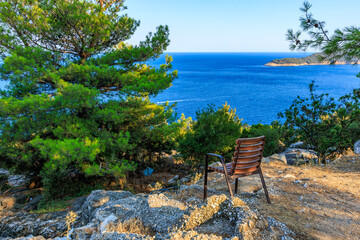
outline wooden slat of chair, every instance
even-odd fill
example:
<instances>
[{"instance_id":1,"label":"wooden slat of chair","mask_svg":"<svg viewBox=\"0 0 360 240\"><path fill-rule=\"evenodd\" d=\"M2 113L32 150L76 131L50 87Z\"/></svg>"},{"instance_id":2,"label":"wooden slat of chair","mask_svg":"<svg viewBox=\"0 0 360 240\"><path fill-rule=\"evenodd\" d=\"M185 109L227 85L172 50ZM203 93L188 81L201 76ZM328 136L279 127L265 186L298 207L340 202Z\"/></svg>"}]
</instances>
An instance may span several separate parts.
<instances>
[{"instance_id":1,"label":"wooden slat of chair","mask_svg":"<svg viewBox=\"0 0 360 240\"><path fill-rule=\"evenodd\" d=\"M261 180L267 200L269 204L271 203L261 169L261 160L263 155L263 151L265 143L265 136L253 138L241 138L236 140L236 145L233 160L231 163L225 164L224 157L214 154L207 154L206 159L205 169L204 192L204 199L206 199L207 189L207 171L214 171L225 174L226 181L230 192L230 195L233 196L231 187L230 186L230 179L236 179L235 186L235 193L237 193L238 183L238 178L241 177L248 176L256 174L260 175ZM208 167L208 156L212 156L219 157L222 163L222 167Z\"/></svg>"}]
</instances>

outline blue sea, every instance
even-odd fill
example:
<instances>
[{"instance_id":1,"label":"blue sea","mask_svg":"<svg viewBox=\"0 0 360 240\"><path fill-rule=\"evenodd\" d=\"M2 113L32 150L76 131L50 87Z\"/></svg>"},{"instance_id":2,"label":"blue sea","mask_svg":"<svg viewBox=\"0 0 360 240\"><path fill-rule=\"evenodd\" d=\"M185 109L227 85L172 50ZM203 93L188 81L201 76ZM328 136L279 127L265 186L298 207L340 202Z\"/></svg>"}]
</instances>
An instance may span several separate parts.
<instances>
[{"instance_id":1,"label":"blue sea","mask_svg":"<svg viewBox=\"0 0 360 240\"><path fill-rule=\"evenodd\" d=\"M175 109L179 117L183 112L186 117L196 118L196 111L211 103L220 106L227 102L231 107L236 109L238 115L248 124L261 123L268 124L277 119L277 113L281 112L288 108L296 97L309 95L308 85L314 79L319 93L327 93L336 98L351 92L355 88L360 88L360 78L355 77L360 71L360 66L347 65L323 66L271 67L263 65L272 60L287 57L302 57L310 55L310 53L167 53L173 57L173 69L178 71L178 78L174 80L172 86L152 99L153 102L160 103L166 102L177 103ZM157 66L165 62L165 55L154 61L148 64ZM0 81L0 89L4 88L5 83Z\"/></svg>"},{"instance_id":2,"label":"blue sea","mask_svg":"<svg viewBox=\"0 0 360 240\"><path fill-rule=\"evenodd\" d=\"M355 88L360 88L360 78L355 77L360 71L360 66L348 65L330 65L283 67L272 67L263 65L272 60L287 57L302 57L310 55L310 53L167 53L173 57L173 69L178 70L178 78L174 81L172 86L154 98L152 98L152 102L161 103L168 101L178 103L175 109L178 114L184 113L186 117L196 118L196 111L211 103L220 106L227 102L247 124L259 123L268 124L277 119L277 114L288 108L297 96L309 96L309 84L314 79L318 93L328 93L336 99L341 96L350 92ZM153 63L154 66L164 62L164 55Z\"/></svg>"}]
</instances>

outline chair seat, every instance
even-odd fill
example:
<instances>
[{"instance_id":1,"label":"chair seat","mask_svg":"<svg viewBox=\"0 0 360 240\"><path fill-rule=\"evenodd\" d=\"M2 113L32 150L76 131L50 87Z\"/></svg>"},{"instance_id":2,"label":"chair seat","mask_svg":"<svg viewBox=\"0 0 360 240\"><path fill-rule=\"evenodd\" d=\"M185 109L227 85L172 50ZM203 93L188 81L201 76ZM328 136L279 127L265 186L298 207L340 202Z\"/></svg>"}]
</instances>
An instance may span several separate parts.
<instances>
[{"instance_id":1,"label":"chair seat","mask_svg":"<svg viewBox=\"0 0 360 240\"><path fill-rule=\"evenodd\" d=\"M231 171L233 166L233 163L227 163L226 166L227 172L230 176L229 177L233 179L236 178L244 176L248 176L259 173L258 172L258 168L259 169L257 166L251 167L247 167L243 168L237 167L234 175L231 175ZM210 166L207 168L211 171L215 171L220 173L225 174L223 166L216 167L212 167Z\"/></svg>"},{"instance_id":2,"label":"chair seat","mask_svg":"<svg viewBox=\"0 0 360 240\"><path fill-rule=\"evenodd\" d=\"M213 167L209 166L209 168L208 166L209 170L215 171L221 173L225 174L223 173L225 173L224 170L223 166L215 167ZM227 163L226 166L226 168L229 175L230 173L233 165L232 161L231 163Z\"/></svg>"}]
</instances>

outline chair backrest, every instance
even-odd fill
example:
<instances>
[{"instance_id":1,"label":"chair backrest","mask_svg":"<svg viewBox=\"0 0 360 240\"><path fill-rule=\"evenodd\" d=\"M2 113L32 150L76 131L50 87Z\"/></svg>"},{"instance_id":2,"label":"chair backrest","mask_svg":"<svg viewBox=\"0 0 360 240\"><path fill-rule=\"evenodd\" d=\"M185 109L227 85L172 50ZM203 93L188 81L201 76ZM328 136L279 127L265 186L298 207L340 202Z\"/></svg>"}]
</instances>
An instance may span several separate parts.
<instances>
[{"instance_id":1,"label":"chair backrest","mask_svg":"<svg viewBox=\"0 0 360 240\"><path fill-rule=\"evenodd\" d=\"M257 173L260 167L261 160L263 155L263 152L265 144L265 136L259 136L261 137L249 138L240 138L236 140L236 145L233 160L233 165L229 175L244 175L242 176L251 175Z\"/></svg>"}]
</instances>

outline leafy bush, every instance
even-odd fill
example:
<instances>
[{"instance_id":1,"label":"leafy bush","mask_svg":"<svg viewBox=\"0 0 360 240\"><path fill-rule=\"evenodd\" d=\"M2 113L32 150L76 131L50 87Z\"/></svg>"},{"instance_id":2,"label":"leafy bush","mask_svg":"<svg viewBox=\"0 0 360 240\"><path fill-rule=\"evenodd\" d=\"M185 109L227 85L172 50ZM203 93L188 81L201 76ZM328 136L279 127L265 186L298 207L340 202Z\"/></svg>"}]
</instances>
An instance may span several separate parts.
<instances>
[{"instance_id":1,"label":"leafy bush","mask_svg":"<svg viewBox=\"0 0 360 240\"><path fill-rule=\"evenodd\" d=\"M214 105L209 105L205 108L196 112L196 119L190 126L189 131L185 133L183 137L179 142L178 150L185 159L189 159L191 164L198 167L200 163L204 161L206 153L216 153L228 157L233 154L236 139L240 137L242 125L241 121L237 115L235 110L231 109L229 105L225 103L223 106L216 109Z\"/></svg>"},{"instance_id":2,"label":"leafy bush","mask_svg":"<svg viewBox=\"0 0 360 240\"><path fill-rule=\"evenodd\" d=\"M279 143L280 139L280 135L279 132L270 125L265 125L258 123L260 124L256 124L249 126L251 127L245 127L241 135L242 138L246 138L264 136L266 137L265 147L263 155L266 157L278 152L280 149Z\"/></svg>"},{"instance_id":3,"label":"leafy bush","mask_svg":"<svg viewBox=\"0 0 360 240\"><path fill-rule=\"evenodd\" d=\"M351 148L360 135L360 89L354 89L352 93L341 97L337 102L326 94L315 95L315 90L314 81L309 85L310 93L310 98L305 98L297 97L289 108L285 112L278 115L286 119L282 128L284 132L284 138L290 140L302 140L307 144L313 147L318 153L319 164L326 158L336 153L341 153L349 148Z\"/></svg>"}]
</instances>

